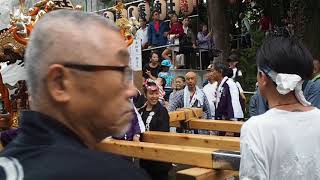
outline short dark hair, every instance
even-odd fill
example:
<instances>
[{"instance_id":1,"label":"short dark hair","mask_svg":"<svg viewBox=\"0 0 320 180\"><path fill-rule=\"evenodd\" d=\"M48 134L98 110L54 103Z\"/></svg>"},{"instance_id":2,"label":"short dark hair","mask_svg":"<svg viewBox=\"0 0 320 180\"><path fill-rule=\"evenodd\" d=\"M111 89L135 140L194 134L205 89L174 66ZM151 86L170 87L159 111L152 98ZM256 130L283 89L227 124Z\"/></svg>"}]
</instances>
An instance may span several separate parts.
<instances>
[{"instance_id":1,"label":"short dark hair","mask_svg":"<svg viewBox=\"0 0 320 180\"><path fill-rule=\"evenodd\" d=\"M184 76L178 76L174 79L178 79L179 78L183 80L184 83L186 80Z\"/></svg>"},{"instance_id":2,"label":"short dark hair","mask_svg":"<svg viewBox=\"0 0 320 180\"><path fill-rule=\"evenodd\" d=\"M157 13L155 12L159 13L159 11L158 10L154 10L152 12L152 16L154 16L154 13Z\"/></svg>"},{"instance_id":3,"label":"short dark hair","mask_svg":"<svg viewBox=\"0 0 320 180\"><path fill-rule=\"evenodd\" d=\"M215 63L213 68L215 68L213 69L221 73L222 73L223 76L227 76L230 75L230 70L229 72L230 67L229 69L224 63L220 63L219 62Z\"/></svg>"},{"instance_id":4,"label":"short dark hair","mask_svg":"<svg viewBox=\"0 0 320 180\"><path fill-rule=\"evenodd\" d=\"M159 55L158 51L151 51L149 59L151 59L153 54L154 54L158 55L159 58Z\"/></svg>"},{"instance_id":5,"label":"short dark hair","mask_svg":"<svg viewBox=\"0 0 320 180\"><path fill-rule=\"evenodd\" d=\"M295 74L299 75L303 79L309 79L312 77L313 69L313 58L311 54L303 44L298 40L293 37L271 37L266 40L262 45L257 53L257 66L260 68L267 67L273 70L278 73Z\"/></svg>"}]
</instances>

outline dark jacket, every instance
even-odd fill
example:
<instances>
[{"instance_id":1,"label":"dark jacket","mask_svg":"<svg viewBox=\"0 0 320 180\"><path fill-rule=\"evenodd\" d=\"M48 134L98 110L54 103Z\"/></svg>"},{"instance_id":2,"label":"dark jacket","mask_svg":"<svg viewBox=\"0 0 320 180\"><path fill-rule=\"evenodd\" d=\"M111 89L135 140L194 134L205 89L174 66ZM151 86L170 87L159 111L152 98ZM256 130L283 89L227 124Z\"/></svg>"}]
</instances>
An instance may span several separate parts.
<instances>
[{"instance_id":1,"label":"dark jacket","mask_svg":"<svg viewBox=\"0 0 320 180\"><path fill-rule=\"evenodd\" d=\"M23 180L86 180L90 179L95 180L103 180L110 179L125 180L134 179L139 180L148 178L142 170L134 168L127 160L118 156L89 149L84 145L77 135L56 120L37 112L27 111L22 113L20 129L19 133L16 139L9 144L0 154L0 158L8 163L13 165L8 176L5 175L4 167L8 170L9 166L3 166L0 161L0 179L10 179L7 177L17 175L18 177L24 176Z\"/></svg>"},{"instance_id":2,"label":"dark jacket","mask_svg":"<svg viewBox=\"0 0 320 180\"><path fill-rule=\"evenodd\" d=\"M168 31L168 27L166 22L160 21L160 27L158 32L155 30L154 25L154 21L153 21L149 23L148 30L148 44L152 46L162 46L167 44L167 38L163 35L165 34L163 33Z\"/></svg>"},{"instance_id":3,"label":"dark jacket","mask_svg":"<svg viewBox=\"0 0 320 180\"><path fill-rule=\"evenodd\" d=\"M155 113L154 114L150 123L150 131L156 131L169 132L169 117L167 109L164 107L158 102L151 111ZM144 168L149 174L150 175L152 179L166 179L164 178L160 178L160 176L167 175L167 174L171 167L171 164L167 163L158 162L140 159L140 167ZM146 108L143 108L139 110L143 121L146 126L146 121L149 114L150 113L146 112Z\"/></svg>"}]
</instances>

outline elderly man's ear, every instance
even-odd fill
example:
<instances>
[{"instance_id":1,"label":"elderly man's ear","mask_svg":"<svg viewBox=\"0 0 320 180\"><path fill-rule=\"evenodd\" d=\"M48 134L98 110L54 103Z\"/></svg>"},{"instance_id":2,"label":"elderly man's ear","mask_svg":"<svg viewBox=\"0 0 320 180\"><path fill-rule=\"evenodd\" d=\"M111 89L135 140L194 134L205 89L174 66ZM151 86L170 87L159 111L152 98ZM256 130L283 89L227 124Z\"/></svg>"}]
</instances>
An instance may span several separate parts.
<instances>
[{"instance_id":1,"label":"elderly man's ear","mask_svg":"<svg viewBox=\"0 0 320 180\"><path fill-rule=\"evenodd\" d=\"M47 75L46 84L48 94L54 101L59 102L68 102L70 99L70 93L71 87L70 89L71 83L71 76L70 72L66 70L63 66L64 65L54 64L49 67Z\"/></svg>"}]
</instances>

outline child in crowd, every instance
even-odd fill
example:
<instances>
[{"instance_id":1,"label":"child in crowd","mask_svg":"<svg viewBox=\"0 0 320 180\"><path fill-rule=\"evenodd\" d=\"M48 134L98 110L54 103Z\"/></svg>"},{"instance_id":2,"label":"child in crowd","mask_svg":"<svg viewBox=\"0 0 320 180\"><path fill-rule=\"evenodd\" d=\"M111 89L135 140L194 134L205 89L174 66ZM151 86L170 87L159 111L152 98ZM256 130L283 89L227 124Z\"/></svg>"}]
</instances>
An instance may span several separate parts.
<instances>
[{"instance_id":1,"label":"child in crowd","mask_svg":"<svg viewBox=\"0 0 320 180\"><path fill-rule=\"evenodd\" d=\"M158 77L163 78L164 78L166 82L165 89L164 89L166 94L165 99L166 100L170 99L169 98L169 96L172 91L172 82L174 78L172 73L169 70L172 65L170 60L163 60L161 63L161 67L162 69L160 73L159 72Z\"/></svg>"}]
</instances>

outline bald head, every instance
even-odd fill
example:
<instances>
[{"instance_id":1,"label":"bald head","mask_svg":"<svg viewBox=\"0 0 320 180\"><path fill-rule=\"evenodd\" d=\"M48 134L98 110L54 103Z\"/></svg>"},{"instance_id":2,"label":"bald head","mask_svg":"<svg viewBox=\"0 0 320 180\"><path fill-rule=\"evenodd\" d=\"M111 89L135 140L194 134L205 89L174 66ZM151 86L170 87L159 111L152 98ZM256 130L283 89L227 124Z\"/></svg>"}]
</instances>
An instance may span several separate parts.
<instances>
[{"instance_id":1,"label":"bald head","mask_svg":"<svg viewBox=\"0 0 320 180\"><path fill-rule=\"evenodd\" d=\"M189 90L193 90L191 91L195 90L195 89L197 82L197 74L194 72L189 72L185 75L186 79L186 82Z\"/></svg>"},{"instance_id":2,"label":"bald head","mask_svg":"<svg viewBox=\"0 0 320 180\"><path fill-rule=\"evenodd\" d=\"M117 32L118 30L114 23L105 18L94 14L90 14L77 11L65 10L57 10L47 14L37 22L29 40L25 55L25 61L27 73L27 82L30 90L31 96L38 95L38 90L42 85L43 79L49 65L54 63L58 63L74 61L79 62L85 62L89 59L91 54L86 52L99 52L103 51L98 44L103 43L109 43L107 42L101 42L101 35L94 35L99 31L105 31L105 34L110 34L110 32Z\"/></svg>"}]
</instances>

